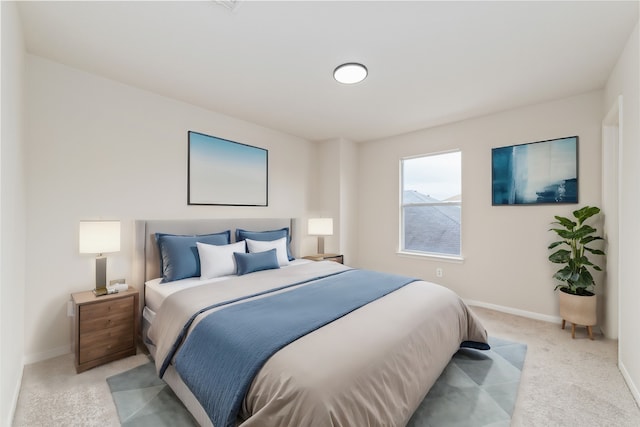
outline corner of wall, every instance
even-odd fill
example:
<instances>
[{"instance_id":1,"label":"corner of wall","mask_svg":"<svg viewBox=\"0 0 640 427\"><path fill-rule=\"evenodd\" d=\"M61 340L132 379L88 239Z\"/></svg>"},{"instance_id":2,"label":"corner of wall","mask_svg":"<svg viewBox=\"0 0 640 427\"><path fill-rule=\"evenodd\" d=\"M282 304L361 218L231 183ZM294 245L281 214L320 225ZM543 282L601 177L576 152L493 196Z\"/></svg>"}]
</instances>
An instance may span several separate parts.
<instances>
[{"instance_id":1,"label":"corner of wall","mask_svg":"<svg viewBox=\"0 0 640 427\"><path fill-rule=\"evenodd\" d=\"M26 252L26 183L24 161L24 126L26 121L24 117L25 93L25 45L17 2L3 2L0 9L1 26L1 101L1 113L0 164L0 277L0 341L2 348L0 352L0 414L4 417L0 421L2 425L11 426L22 381L24 348Z\"/></svg>"}]
</instances>

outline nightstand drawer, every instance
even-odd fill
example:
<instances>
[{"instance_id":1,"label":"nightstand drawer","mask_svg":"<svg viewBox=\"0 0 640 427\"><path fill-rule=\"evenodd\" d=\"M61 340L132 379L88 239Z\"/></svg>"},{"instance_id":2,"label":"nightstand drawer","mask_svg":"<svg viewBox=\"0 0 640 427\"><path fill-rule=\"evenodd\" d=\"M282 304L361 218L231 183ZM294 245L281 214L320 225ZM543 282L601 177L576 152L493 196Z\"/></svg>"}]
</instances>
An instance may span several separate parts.
<instances>
[{"instance_id":1,"label":"nightstand drawer","mask_svg":"<svg viewBox=\"0 0 640 427\"><path fill-rule=\"evenodd\" d=\"M118 325L99 330L81 333L79 338L81 347L98 345L107 340L116 339L128 340L127 339L132 339L134 331L131 322L124 322Z\"/></svg>"},{"instance_id":2,"label":"nightstand drawer","mask_svg":"<svg viewBox=\"0 0 640 427\"><path fill-rule=\"evenodd\" d=\"M133 310L131 309L126 312L115 313L112 315L107 317L103 317L87 320L83 318L81 313L79 329L80 334L91 332L100 331L107 328L114 327L124 324L131 324L133 317Z\"/></svg>"},{"instance_id":3,"label":"nightstand drawer","mask_svg":"<svg viewBox=\"0 0 640 427\"><path fill-rule=\"evenodd\" d=\"M84 305L80 307L80 311L81 321L89 321L93 319L103 318L112 317L110 316L126 313L132 313L133 307L133 297L128 297L114 300L106 301L103 303L99 303L88 305Z\"/></svg>"},{"instance_id":4,"label":"nightstand drawer","mask_svg":"<svg viewBox=\"0 0 640 427\"><path fill-rule=\"evenodd\" d=\"M135 345L135 338L133 329L130 324L114 328L110 328L104 331L81 335L80 340L79 363L84 363L119 351L128 349Z\"/></svg>"}]
</instances>

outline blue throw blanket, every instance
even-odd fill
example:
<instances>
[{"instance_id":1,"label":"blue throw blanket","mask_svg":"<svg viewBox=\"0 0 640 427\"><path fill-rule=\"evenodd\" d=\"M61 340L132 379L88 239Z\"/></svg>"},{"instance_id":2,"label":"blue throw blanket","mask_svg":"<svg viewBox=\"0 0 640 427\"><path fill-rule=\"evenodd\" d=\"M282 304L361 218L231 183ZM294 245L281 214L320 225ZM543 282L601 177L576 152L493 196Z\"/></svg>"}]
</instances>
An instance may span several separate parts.
<instances>
[{"instance_id":1,"label":"blue throw blanket","mask_svg":"<svg viewBox=\"0 0 640 427\"><path fill-rule=\"evenodd\" d=\"M244 397L256 374L273 354L291 342L339 318L416 280L411 278L396 275L357 270L348 270L290 291L238 304L211 313L196 326L177 353L175 365L177 371L199 401L216 427L234 427Z\"/></svg>"},{"instance_id":2,"label":"blue throw blanket","mask_svg":"<svg viewBox=\"0 0 640 427\"><path fill-rule=\"evenodd\" d=\"M344 271L338 272L305 280L300 282L290 283L283 286L244 296L216 303L202 308L193 314L183 326L175 341L166 356L161 366L159 373L160 378L162 378L171 361L180 347L192 324L199 315L215 308L222 307L238 302L251 299L255 297L260 296L301 285L311 281L320 279L343 273Z\"/></svg>"}]
</instances>

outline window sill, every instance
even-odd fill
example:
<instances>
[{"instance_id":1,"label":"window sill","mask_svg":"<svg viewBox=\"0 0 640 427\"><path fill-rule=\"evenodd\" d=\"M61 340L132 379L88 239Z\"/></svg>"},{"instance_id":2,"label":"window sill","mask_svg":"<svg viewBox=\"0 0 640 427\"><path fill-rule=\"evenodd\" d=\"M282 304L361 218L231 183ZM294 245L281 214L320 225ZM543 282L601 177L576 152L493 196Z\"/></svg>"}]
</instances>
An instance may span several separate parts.
<instances>
[{"instance_id":1,"label":"window sill","mask_svg":"<svg viewBox=\"0 0 640 427\"><path fill-rule=\"evenodd\" d=\"M463 263L465 259L461 256L442 255L425 253L415 252L401 251L397 251L397 255L404 257L413 258L431 259L439 261L444 261L454 263Z\"/></svg>"}]
</instances>

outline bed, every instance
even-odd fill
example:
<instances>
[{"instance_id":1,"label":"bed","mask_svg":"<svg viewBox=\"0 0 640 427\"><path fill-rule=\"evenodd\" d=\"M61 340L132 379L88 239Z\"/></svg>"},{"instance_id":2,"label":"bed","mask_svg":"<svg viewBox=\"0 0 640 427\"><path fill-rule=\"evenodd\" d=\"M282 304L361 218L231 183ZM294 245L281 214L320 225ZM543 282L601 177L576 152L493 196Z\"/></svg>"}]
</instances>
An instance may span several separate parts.
<instances>
[{"instance_id":1,"label":"bed","mask_svg":"<svg viewBox=\"0 0 640 427\"><path fill-rule=\"evenodd\" d=\"M143 339L155 361L159 373L198 421L203 426L399 426L404 426L459 347L488 348L486 331L475 316L455 293L439 285L401 276L362 271L328 261L316 262L294 259L296 242L296 221L286 219L241 219L162 221L136 221L136 258L134 268L140 284L145 282L143 304L140 309L143 320ZM163 269L155 233L202 235L238 230L266 231L289 229L287 257L292 259L277 268L264 269L242 274L219 275L205 280L195 276L160 284ZM282 252L280 247L250 255L255 259ZM245 268L240 254L237 269Z\"/></svg>"}]
</instances>

